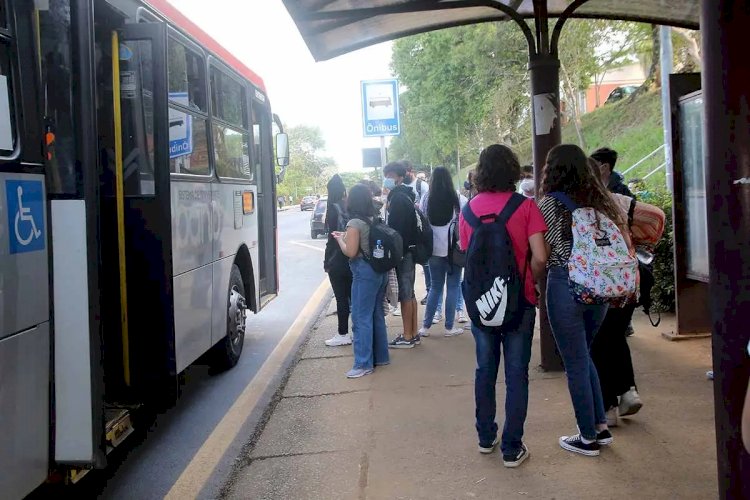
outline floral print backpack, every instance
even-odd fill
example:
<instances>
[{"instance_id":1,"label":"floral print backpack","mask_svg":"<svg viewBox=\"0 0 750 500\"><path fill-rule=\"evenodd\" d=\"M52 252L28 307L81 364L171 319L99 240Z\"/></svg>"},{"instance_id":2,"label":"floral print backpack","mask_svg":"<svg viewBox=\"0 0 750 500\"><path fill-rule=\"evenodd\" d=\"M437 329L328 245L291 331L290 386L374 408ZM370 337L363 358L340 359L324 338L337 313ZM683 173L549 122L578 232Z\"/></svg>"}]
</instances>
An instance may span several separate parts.
<instances>
[{"instance_id":1,"label":"floral print backpack","mask_svg":"<svg viewBox=\"0 0 750 500\"><path fill-rule=\"evenodd\" d=\"M575 301L585 304L609 304L615 307L621 307L638 302L638 262L636 256L631 253L621 232L617 225L603 214L590 207L578 207L565 193L555 192L548 195L564 204L572 214L572 231L573 239L570 259L568 265L570 289Z\"/></svg>"}]
</instances>

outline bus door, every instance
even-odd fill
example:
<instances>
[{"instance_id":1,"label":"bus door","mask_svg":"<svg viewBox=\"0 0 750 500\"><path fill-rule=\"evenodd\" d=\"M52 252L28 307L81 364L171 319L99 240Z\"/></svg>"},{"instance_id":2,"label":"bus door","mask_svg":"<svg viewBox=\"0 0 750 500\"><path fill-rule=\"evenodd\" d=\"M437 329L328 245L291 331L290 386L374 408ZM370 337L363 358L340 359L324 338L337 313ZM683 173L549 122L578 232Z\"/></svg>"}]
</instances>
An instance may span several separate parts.
<instances>
[{"instance_id":1,"label":"bus door","mask_svg":"<svg viewBox=\"0 0 750 500\"><path fill-rule=\"evenodd\" d=\"M106 90L100 104L99 117L103 154L102 216L103 308L105 347L105 396L108 402L150 399L151 395L158 396L165 383L174 387L175 373L170 197L168 158L168 123L166 65L166 25L162 23L143 23L112 26L100 21L97 42L109 71L99 71L98 88Z\"/></svg>"},{"instance_id":2,"label":"bus door","mask_svg":"<svg viewBox=\"0 0 750 500\"><path fill-rule=\"evenodd\" d=\"M252 102L255 168L258 176L258 186L259 228L258 232L259 244L259 282L260 308L278 293L277 265L277 216L273 146L271 134L271 117L267 102L262 103L258 99L262 94L257 93Z\"/></svg>"}]
</instances>

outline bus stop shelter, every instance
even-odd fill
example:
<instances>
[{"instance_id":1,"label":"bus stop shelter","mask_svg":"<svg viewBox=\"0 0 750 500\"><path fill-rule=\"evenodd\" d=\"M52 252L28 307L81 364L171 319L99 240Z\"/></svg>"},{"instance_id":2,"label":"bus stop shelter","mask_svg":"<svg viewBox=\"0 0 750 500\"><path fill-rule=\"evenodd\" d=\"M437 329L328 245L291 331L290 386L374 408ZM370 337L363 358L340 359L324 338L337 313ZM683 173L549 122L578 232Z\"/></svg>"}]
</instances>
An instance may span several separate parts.
<instances>
[{"instance_id":1,"label":"bus stop shelter","mask_svg":"<svg viewBox=\"0 0 750 500\"><path fill-rule=\"evenodd\" d=\"M543 166L548 150L561 142L558 42L566 20L573 18L629 20L701 30L703 59L702 85L705 105L705 151L709 254L711 269L709 287L714 373L714 394L719 494L721 499L750 498L750 456L743 449L740 433L741 412L750 371L746 348L750 336L750 196L750 69L745 52L746 30L750 22L750 0L632 0L628 2L605 0L283 0L314 58L321 61L377 43L432 30L484 22L514 21L522 31L528 43L533 122L532 131L534 165ZM548 330L542 329L542 364L552 368L555 349ZM541 169L536 168L537 184Z\"/></svg>"}]
</instances>

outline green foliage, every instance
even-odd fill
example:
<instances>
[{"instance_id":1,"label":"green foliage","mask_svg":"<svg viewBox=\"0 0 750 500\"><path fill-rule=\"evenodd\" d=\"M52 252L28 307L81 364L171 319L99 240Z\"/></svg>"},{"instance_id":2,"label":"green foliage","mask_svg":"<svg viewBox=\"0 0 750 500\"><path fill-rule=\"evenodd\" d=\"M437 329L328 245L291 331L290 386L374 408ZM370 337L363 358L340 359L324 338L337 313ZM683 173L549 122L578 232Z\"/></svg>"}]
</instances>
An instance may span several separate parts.
<instances>
[{"instance_id":1,"label":"green foliage","mask_svg":"<svg viewBox=\"0 0 750 500\"><path fill-rule=\"evenodd\" d=\"M655 248L653 266L655 282L651 295L653 304L652 312L675 312L675 306L674 243L672 217L672 195L665 189L649 192L643 201L659 207L665 212L666 220L664 235Z\"/></svg>"},{"instance_id":2,"label":"green foliage","mask_svg":"<svg viewBox=\"0 0 750 500\"><path fill-rule=\"evenodd\" d=\"M326 144L319 128L305 125L289 127L287 131L289 139L290 158L283 183L279 184L277 190L279 195L293 196L296 202L303 196L310 194L322 194L328 179L334 166L334 160L322 154Z\"/></svg>"}]
</instances>

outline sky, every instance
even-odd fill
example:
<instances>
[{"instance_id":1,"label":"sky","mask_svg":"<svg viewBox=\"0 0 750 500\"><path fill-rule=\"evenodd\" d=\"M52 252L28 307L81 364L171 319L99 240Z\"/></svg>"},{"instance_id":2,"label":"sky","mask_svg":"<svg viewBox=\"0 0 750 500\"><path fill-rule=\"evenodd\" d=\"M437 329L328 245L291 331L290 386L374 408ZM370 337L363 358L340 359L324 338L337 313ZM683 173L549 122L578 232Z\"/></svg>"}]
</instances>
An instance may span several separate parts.
<instances>
[{"instance_id":1,"label":"sky","mask_svg":"<svg viewBox=\"0 0 750 500\"><path fill-rule=\"evenodd\" d=\"M279 115L286 126L311 125L320 127L326 143L326 154L333 157L340 170L361 170L361 147L379 147L379 138L365 139L362 134L360 80L391 78L389 67L392 43L388 42L370 47L323 62L315 62L281 0L167 0L264 79L273 112Z\"/></svg>"}]
</instances>

